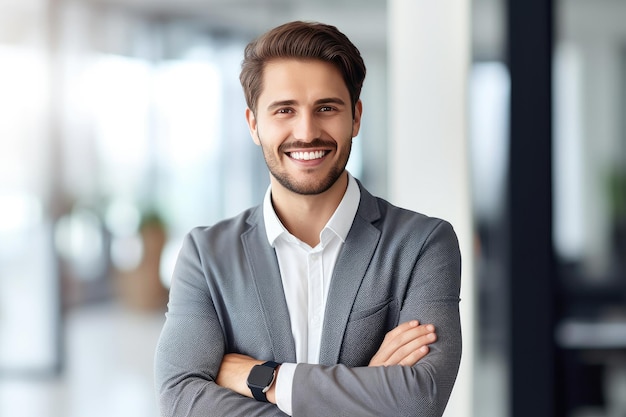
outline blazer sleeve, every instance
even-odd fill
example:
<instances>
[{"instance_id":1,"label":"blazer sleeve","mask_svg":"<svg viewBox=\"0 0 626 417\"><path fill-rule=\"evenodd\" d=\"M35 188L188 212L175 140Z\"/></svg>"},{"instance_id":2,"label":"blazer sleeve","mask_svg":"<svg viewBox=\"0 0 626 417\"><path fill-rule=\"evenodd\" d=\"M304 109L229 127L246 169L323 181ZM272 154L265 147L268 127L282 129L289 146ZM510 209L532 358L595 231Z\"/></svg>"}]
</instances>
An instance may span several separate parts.
<instances>
[{"instance_id":1,"label":"blazer sleeve","mask_svg":"<svg viewBox=\"0 0 626 417\"><path fill-rule=\"evenodd\" d=\"M225 338L205 279L198 248L190 234L185 240L175 268L170 291L170 298L166 320L157 346L155 358L155 383L162 417L265 416L286 416L275 405L260 402L240 395L217 385L215 381L225 350Z\"/></svg>"},{"instance_id":2,"label":"blazer sleeve","mask_svg":"<svg viewBox=\"0 0 626 417\"><path fill-rule=\"evenodd\" d=\"M461 271L460 254L457 238L450 224L440 220L429 235L417 256L401 303L398 324L416 318L422 323L431 323L435 325L438 337L437 341L430 346L430 352L414 366L364 367L349 367L341 364L330 366L299 364L295 372L292 398L293 416L418 416L423 417L442 416L456 379L461 357L461 335L459 311L460 275Z\"/></svg>"}]
</instances>

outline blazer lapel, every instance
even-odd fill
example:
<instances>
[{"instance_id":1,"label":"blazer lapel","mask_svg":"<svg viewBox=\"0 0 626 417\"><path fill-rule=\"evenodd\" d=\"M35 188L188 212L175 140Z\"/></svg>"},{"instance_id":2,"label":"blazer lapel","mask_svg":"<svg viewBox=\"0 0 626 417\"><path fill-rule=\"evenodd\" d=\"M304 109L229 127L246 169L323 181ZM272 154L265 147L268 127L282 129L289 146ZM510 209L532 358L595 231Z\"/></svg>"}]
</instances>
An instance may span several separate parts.
<instances>
[{"instance_id":1,"label":"blazer lapel","mask_svg":"<svg viewBox=\"0 0 626 417\"><path fill-rule=\"evenodd\" d=\"M254 226L240 236L257 291L266 326L272 346L275 361L296 363L295 346L292 334L289 314L286 302L278 265L274 250L268 243L262 213L262 209L260 206L249 218L248 223Z\"/></svg>"},{"instance_id":2,"label":"blazer lapel","mask_svg":"<svg viewBox=\"0 0 626 417\"><path fill-rule=\"evenodd\" d=\"M331 365L338 363L344 333L353 304L369 264L368 260L372 257L380 237L380 231L370 223L380 217L375 199L359 184L361 191L361 202L354 221L335 266L328 296L322 333L320 357L320 364Z\"/></svg>"}]
</instances>

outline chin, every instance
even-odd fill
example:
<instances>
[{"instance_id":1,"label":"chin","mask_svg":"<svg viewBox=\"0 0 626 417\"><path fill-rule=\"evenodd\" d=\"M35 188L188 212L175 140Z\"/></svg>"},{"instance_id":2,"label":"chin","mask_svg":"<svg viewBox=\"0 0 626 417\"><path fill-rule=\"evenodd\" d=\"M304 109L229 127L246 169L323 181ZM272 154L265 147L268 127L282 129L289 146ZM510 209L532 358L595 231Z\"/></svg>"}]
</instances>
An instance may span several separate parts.
<instances>
[{"instance_id":1,"label":"chin","mask_svg":"<svg viewBox=\"0 0 626 417\"><path fill-rule=\"evenodd\" d=\"M312 179L297 181L292 178L287 178L274 176L279 183L285 188L292 192L302 195L318 195L324 193L332 188L342 176L345 170L343 170L337 174L336 172L321 179Z\"/></svg>"}]
</instances>

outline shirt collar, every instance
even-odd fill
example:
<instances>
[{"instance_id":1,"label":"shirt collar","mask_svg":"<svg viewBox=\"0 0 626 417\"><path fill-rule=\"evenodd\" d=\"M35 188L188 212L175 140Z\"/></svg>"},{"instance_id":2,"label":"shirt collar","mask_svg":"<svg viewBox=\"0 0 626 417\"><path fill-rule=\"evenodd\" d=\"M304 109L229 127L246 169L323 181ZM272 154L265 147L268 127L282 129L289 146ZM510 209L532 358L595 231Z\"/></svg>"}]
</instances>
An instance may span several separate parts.
<instances>
[{"instance_id":1,"label":"shirt collar","mask_svg":"<svg viewBox=\"0 0 626 417\"><path fill-rule=\"evenodd\" d=\"M348 171L348 186L344 195L339 205L320 234L320 242L324 243L327 239L327 230L337 235L344 243L350 229L356 214L360 200L360 190L356 181ZM272 248L277 240L283 233L290 234L282 224L274 210L271 201L271 184L266 191L263 203L263 213L265 226L268 240Z\"/></svg>"}]
</instances>

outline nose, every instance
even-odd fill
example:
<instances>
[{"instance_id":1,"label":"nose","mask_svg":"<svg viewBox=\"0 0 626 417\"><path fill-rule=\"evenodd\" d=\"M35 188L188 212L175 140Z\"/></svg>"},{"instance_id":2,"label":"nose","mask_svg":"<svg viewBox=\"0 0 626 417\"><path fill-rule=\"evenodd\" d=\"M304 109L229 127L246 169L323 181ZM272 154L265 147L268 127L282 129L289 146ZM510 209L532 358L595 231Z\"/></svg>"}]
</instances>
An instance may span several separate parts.
<instances>
[{"instance_id":1,"label":"nose","mask_svg":"<svg viewBox=\"0 0 626 417\"><path fill-rule=\"evenodd\" d=\"M307 142L311 141L320 137L320 128L319 123L315 116L310 114L300 114L296 119L294 123L293 132L294 139Z\"/></svg>"}]
</instances>

